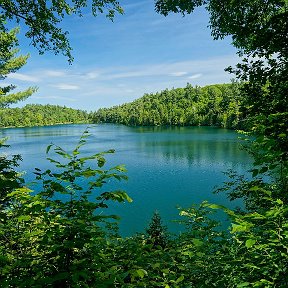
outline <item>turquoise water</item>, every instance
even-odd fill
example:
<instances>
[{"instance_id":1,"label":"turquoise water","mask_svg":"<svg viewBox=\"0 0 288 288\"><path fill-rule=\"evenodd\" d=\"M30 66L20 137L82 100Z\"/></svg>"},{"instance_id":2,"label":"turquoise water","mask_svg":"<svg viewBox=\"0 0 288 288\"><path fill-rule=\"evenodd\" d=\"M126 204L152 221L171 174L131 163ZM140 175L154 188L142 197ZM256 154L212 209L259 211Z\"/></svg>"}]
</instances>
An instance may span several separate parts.
<instances>
[{"instance_id":1,"label":"turquoise water","mask_svg":"<svg viewBox=\"0 0 288 288\"><path fill-rule=\"evenodd\" d=\"M136 232L141 232L147 225L154 211L158 210L167 226L174 232L179 231L179 225L171 221L177 218L178 213L177 206L188 207L194 203L199 203L204 200L219 204L232 205L223 195L216 195L212 193L213 188L227 179L223 172L229 169L233 169L243 174L250 166L251 160L245 151L240 150L238 136L234 131L209 127L128 127L120 125L100 124L89 128L91 135L87 145L83 147L83 154L91 154L111 149L115 149L117 153L106 156L107 162L106 168L120 164L124 164L128 170L129 181L109 185L111 187L124 189L133 199L133 203L117 204L110 204L109 212L121 215L120 229L121 235L130 235ZM50 167L45 154L47 145L52 142L69 151L73 149L87 125L60 125L56 126L25 128L0 129L0 137L9 137L10 150L6 150L11 154L20 154L24 157L19 170L26 171L25 178L29 181L34 180L33 172L35 167L44 169Z\"/></svg>"}]
</instances>

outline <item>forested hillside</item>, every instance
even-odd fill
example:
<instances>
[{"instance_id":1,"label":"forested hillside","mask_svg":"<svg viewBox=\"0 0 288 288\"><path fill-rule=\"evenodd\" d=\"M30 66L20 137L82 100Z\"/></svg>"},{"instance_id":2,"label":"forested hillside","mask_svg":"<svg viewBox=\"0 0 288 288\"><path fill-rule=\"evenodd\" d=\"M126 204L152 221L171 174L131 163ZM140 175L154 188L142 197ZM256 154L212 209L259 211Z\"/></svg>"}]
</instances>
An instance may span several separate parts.
<instances>
[{"instance_id":1,"label":"forested hillside","mask_svg":"<svg viewBox=\"0 0 288 288\"><path fill-rule=\"evenodd\" d=\"M29 104L22 108L10 108L0 109L0 127L19 127L28 126L49 125L67 123L80 123L88 121L88 113L84 111L80 110L76 110L71 108L63 107L56 105L49 105Z\"/></svg>"},{"instance_id":2,"label":"forested hillside","mask_svg":"<svg viewBox=\"0 0 288 288\"><path fill-rule=\"evenodd\" d=\"M231 84L221 84L205 86L205 87L193 86L189 84L184 88L167 89L158 93L145 94L144 96L132 102L110 108L104 108L100 109L92 115L92 121L96 123L118 123L135 126L138 125L150 126L157 125L189 125L218 126L228 128L234 128L238 125L240 116L239 107L239 93L238 88L239 84L233 83Z\"/></svg>"}]
</instances>

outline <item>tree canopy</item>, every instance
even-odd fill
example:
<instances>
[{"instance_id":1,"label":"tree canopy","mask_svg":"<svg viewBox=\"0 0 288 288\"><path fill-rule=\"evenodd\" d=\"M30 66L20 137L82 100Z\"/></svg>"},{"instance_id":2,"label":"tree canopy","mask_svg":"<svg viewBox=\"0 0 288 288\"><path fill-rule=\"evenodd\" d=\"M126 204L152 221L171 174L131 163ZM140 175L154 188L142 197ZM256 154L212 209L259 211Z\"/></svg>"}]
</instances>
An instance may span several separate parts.
<instances>
[{"instance_id":1,"label":"tree canopy","mask_svg":"<svg viewBox=\"0 0 288 288\"><path fill-rule=\"evenodd\" d=\"M25 34L27 38L31 39L31 44L39 50L40 54L43 54L45 50L50 50L57 54L60 52L64 55L68 57L70 64L73 60L71 52L72 49L67 38L68 34L68 31L64 31L60 26L61 21L67 16L74 14L82 17L84 12L88 12L87 7L90 6L92 15L95 16L104 12L109 19L113 20L115 13L123 14L123 10L117 0L95 0L91 1L83 0L75 0L71 1L59 0L55 1L33 0L2 0L0 3L0 19L8 21L14 21L25 24L27 30ZM2 21L2 31L4 25Z\"/></svg>"},{"instance_id":2,"label":"tree canopy","mask_svg":"<svg viewBox=\"0 0 288 288\"><path fill-rule=\"evenodd\" d=\"M21 108L10 108L0 109L0 127L16 127L37 126L52 125L59 124L82 123L88 123L88 113L84 111L60 106L56 105L52 105L28 104Z\"/></svg>"},{"instance_id":3,"label":"tree canopy","mask_svg":"<svg viewBox=\"0 0 288 288\"><path fill-rule=\"evenodd\" d=\"M133 126L137 125L144 126L158 126L162 125L177 126L215 126L229 128L236 128L239 126L241 117L239 110L241 106L238 83L210 85L202 87L198 86L193 87L189 82L185 88L175 88L170 90L166 89L157 93L146 94L142 97L132 102L109 108L104 108L100 109L92 115L92 120L97 123L101 122L112 123L119 123Z\"/></svg>"},{"instance_id":4,"label":"tree canopy","mask_svg":"<svg viewBox=\"0 0 288 288\"><path fill-rule=\"evenodd\" d=\"M246 53L260 53L267 56L277 52L282 56L287 56L288 28L288 5L286 0L258 0L254 1L248 0L241 1L225 0L221 1L213 0L155 0L155 7L156 11L166 16L170 13L182 13L183 15L192 13L197 7L204 6L210 14L210 20L209 27L211 28L214 39L220 39L226 36L232 36L233 44L236 48L242 49Z\"/></svg>"},{"instance_id":5,"label":"tree canopy","mask_svg":"<svg viewBox=\"0 0 288 288\"><path fill-rule=\"evenodd\" d=\"M19 49L17 48L18 44L17 35L19 29L15 28L9 31L0 29L0 80L4 80L10 73L14 73L24 65L26 64L29 55L23 55L17 56ZM13 93L9 93L17 87L14 85L7 85L0 88L0 108L4 108L10 105L18 102L24 100L30 96L37 90L35 87L30 87L24 91Z\"/></svg>"}]
</instances>

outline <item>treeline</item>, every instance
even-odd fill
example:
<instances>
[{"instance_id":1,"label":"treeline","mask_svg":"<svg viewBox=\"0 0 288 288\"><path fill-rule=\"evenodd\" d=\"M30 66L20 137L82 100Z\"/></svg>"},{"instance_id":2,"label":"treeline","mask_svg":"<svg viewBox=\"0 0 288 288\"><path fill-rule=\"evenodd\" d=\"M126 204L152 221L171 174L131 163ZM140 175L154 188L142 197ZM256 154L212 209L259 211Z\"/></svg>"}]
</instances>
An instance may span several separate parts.
<instances>
[{"instance_id":1,"label":"treeline","mask_svg":"<svg viewBox=\"0 0 288 288\"><path fill-rule=\"evenodd\" d=\"M51 125L57 124L90 122L97 123L115 123L133 126L203 126L217 126L227 128L234 128L238 127L241 116L240 108L241 104L239 95L239 84L236 83L211 85L203 87L197 86L193 87L189 82L185 88L174 88L170 90L167 89L157 93L146 94L142 97L132 102L109 108L102 108L93 113L87 113L86 111L74 109L57 105L49 105L29 104L22 108L4 108L0 109L0 127L17 127Z\"/></svg>"},{"instance_id":2,"label":"treeline","mask_svg":"<svg viewBox=\"0 0 288 288\"><path fill-rule=\"evenodd\" d=\"M140 125L147 126L167 125L190 126L216 126L228 128L234 128L238 126L240 116L239 107L240 105L239 88L237 83L211 85L203 87L195 86L194 88L189 82L185 88L177 88L169 90L167 89L158 93L145 94L144 96L132 102L110 108L104 108L100 109L91 116L94 123L117 123L134 126Z\"/></svg>"},{"instance_id":3,"label":"treeline","mask_svg":"<svg viewBox=\"0 0 288 288\"><path fill-rule=\"evenodd\" d=\"M78 110L57 105L49 105L29 104L22 108L8 108L0 109L0 127L17 127L51 125L57 124L72 123L79 123L88 122L88 114L86 111Z\"/></svg>"}]
</instances>

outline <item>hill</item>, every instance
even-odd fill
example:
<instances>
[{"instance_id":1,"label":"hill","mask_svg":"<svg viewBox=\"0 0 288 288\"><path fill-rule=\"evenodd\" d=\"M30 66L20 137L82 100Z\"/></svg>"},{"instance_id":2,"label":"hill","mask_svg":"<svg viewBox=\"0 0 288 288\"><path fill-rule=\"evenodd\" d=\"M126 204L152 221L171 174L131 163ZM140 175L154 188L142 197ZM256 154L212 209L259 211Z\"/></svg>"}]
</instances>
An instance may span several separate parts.
<instances>
[{"instance_id":1,"label":"hill","mask_svg":"<svg viewBox=\"0 0 288 288\"><path fill-rule=\"evenodd\" d=\"M184 88L174 88L170 90L167 89L158 93L145 94L144 96L132 102L109 108L102 108L91 115L93 123L117 123L134 126L153 126L162 125L195 126L199 125L208 126L216 126L228 128L234 128L238 126L240 117L239 106L240 108L240 100L238 89L239 84L235 83L229 84L219 84L202 87L197 86L193 87L190 83Z\"/></svg>"},{"instance_id":2,"label":"hill","mask_svg":"<svg viewBox=\"0 0 288 288\"><path fill-rule=\"evenodd\" d=\"M15 127L36 126L49 125L75 123L83 123L88 122L88 113L84 111L60 106L56 105L48 105L30 104L20 108L8 108L0 109L0 127Z\"/></svg>"}]
</instances>

